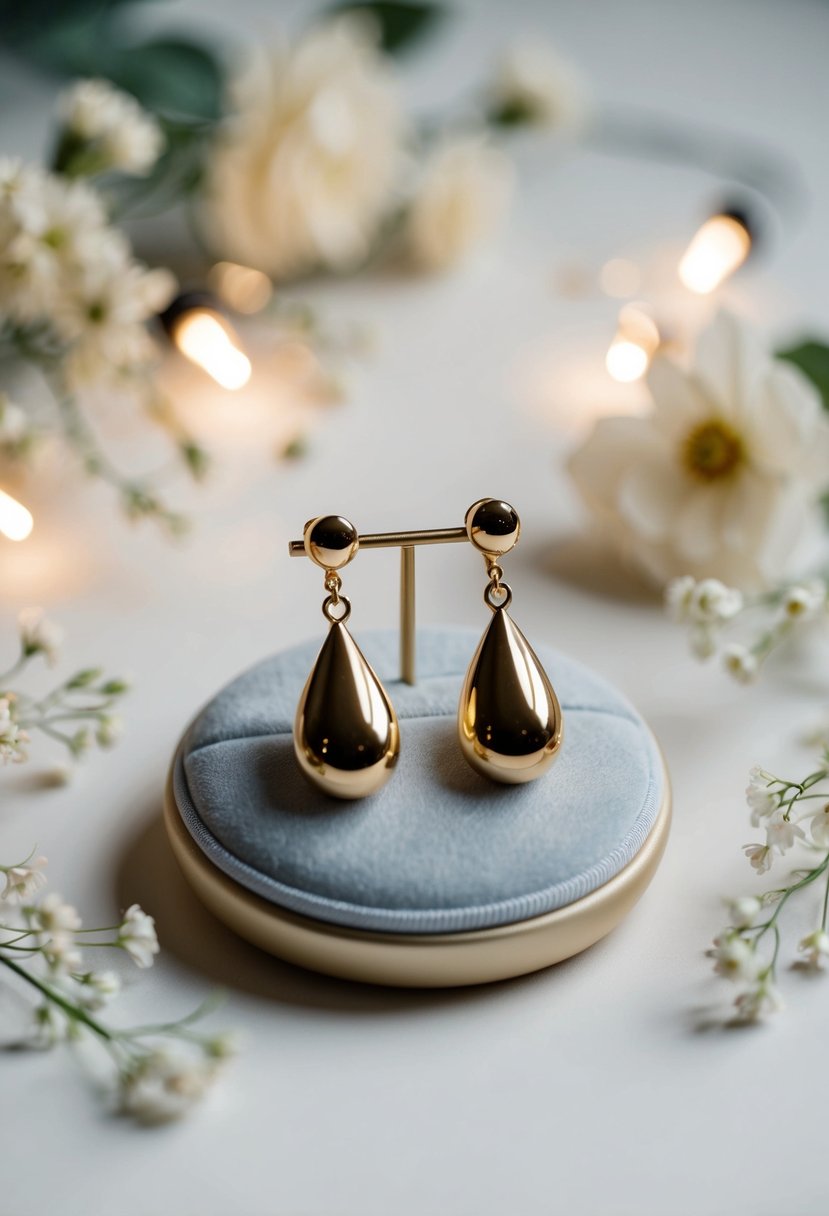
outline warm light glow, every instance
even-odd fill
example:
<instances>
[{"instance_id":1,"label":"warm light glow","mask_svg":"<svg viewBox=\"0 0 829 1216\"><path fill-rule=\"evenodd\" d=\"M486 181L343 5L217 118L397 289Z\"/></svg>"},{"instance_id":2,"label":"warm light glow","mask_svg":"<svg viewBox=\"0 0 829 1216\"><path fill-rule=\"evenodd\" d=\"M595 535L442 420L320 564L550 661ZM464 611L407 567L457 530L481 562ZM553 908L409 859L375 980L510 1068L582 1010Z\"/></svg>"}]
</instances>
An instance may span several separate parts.
<instances>
[{"instance_id":1,"label":"warm light glow","mask_svg":"<svg viewBox=\"0 0 829 1216\"><path fill-rule=\"evenodd\" d=\"M33 516L21 503L0 489L0 532L11 541L23 541L31 534L34 525Z\"/></svg>"},{"instance_id":2,"label":"warm light glow","mask_svg":"<svg viewBox=\"0 0 829 1216\"><path fill-rule=\"evenodd\" d=\"M751 237L745 226L737 219L728 215L717 215L705 222L695 235L680 262L678 272L682 283L697 294L707 294L713 291L745 261L751 247Z\"/></svg>"},{"instance_id":3,"label":"warm light glow","mask_svg":"<svg viewBox=\"0 0 829 1216\"><path fill-rule=\"evenodd\" d=\"M173 341L182 353L205 371L224 388L234 390L241 388L250 380L251 362L235 343L232 329L219 315L206 309L193 309L182 314L176 322L173 333Z\"/></svg>"},{"instance_id":4,"label":"warm light glow","mask_svg":"<svg viewBox=\"0 0 829 1216\"><path fill-rule=\"evenodd\" d=\"M655 322L641 304L628 304L620 311L617 332L606 356L607 369L612 378L621 383L634 382L645 374L660 343L660 334Z\"/></svg>"},{"instance_id":5,"label":"warm light glow","mask_svg":"<svg viewBox=\"0 0 829 1216\"><path fill-rule=\"evenodd\" d=\"M650 360L648 352L632 341L616 338L607 352L606 361L607 370L614 379L621 383L634 381L642 377L647 370Z\"/></svg>"},{"instance_id":6,"label":"warm light glow","mask_svg":"<svg viewBox=\"0 0 829 1216\"><path fill-rule=\"evenodd\" d=\"M232 262L221 261L214 265L210 272L209 279L210 285L225 303L237 312L249 315L261 311L269 302L273 293L272 283L268 276L257 269Z\"/></svg>"},{"instance_id":7,"label":"warm light glow","mask_svg":"<svg viewBox=\"0 0 829 1216\"><path fill-rule=\"evenodd\" d=\"M599 283L602 290L606 295L619 298L630 297L638 291L641 283L641 271L635 263L627 259L621 258L612 258L603 265L599 274Z\"/></svg>"}]
</instances>

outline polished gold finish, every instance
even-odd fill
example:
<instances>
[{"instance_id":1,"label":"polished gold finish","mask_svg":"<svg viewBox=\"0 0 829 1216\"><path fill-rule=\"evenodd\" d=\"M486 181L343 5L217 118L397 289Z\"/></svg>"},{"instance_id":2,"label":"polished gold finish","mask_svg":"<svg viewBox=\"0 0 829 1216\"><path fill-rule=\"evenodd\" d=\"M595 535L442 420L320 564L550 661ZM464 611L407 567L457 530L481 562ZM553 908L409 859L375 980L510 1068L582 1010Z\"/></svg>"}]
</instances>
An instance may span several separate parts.
<instances>
[{"instance_id":1,"label":"polished gold finish","mask_svg":"<svg viewBox=\"0 0 829 1216\"><path fill-rule=\"evenodd\" d=\"M465 519L465 527L470 542L485 555L495 558L502 556L508 552L517 544L520 534L520 521L517 513L511 505L501 500L491 499L480 499L468 509Z\"/></svg>"},{"instance_id":2,"label":"polished gold finish","mask_svg":"<svg viewBox=\"0 0 829 1216\"><path fill-rule=\"evenodd\" d=\"M521 631L513 622L506 609L512 594L502 583L503 605L493 608L493 616L483 636L467 673L459 702L458 727L461 750L468 763L481 774L502 783L517 784L533 780L545 773L555 759L561 746L563 725L559 702L543 667Z\"/></svg>"},{"instance_id":3,"label":"polished gold finish","mask_svg":"<svg viewBox=\"0 0 829 1216\"><path fill-rule=\"evenodd\" d=\"M469 539L465 527L360 535L359 544L360 549L371 549L464 542ZM290 557L300 557L307 556L304 540L289 541L288 551Z\"/></svg>"},{"instance_id":4,"label":"polished gold finish","mask_svg":"<svg viewBox=\"0 0 829 1216\"><path fill-rule=\"evenodd\" d=\"M332 625L300 698L293 731L295 753L301 769L314 785L327 794L343 799L362 798L378 791L390 777L399 754L399 728L397 716L383 686L347 629L345 622L350 614L350 604L346 598L332 595L325 602L323 610ZM341 617L336 616L339 606L343 606Z\"/></svg>"},{"instance_id":5,"label":"polished gold finish","mask_svg":"<svg viewBox=\"0 0 829 1216\"><path fill-rule=\"evenodd\" d=\"M416 684L415 625L415 552L414 547L408 545L401 547L401 589L400 612L400 664L401 680L410 685Z\"/></svg>"},{"instance_id":6,"label":"polished gold finish","mask_svg":"<svg viewBox=\"0 0 829 1216\"><path fill-rule=\"evenodd\" d=\"M332 976L374 984L407 988L459 987L499 981L545 968L587 949L614 929L642 896L655 873L667 843L671 817L671 794L668 776L664 770L663 800L655 824L638 853L618 874L590 894L561 909L509 925L461 933L417 935L366 932L337 926L291 913L240 886L211 863L195 843L183 823L174 798L171 767L165 798L164 819L172 850L188 883L207 908L239 935L260 948L291 963Z\"/></svg>"},{"instance_id":7,"label":"polished gold finish","mask_svg":"<svg viewBox=\"0 0 829 1216\"><path fill-rule=\"evenodd\" d=\"M348 564L356 554L360 543L357 531L354 525L343 516L331 515L315 518L307 523L304 530L302 545L304 553L319 566L328 571L338 570Z\"/></svg>"},{"instance_id":8,"label":"polished gold finish","mask_svg":"<svg viewBox=\"0 0 829 1216\"><path fill-rule=\"evenodd\" d=\"M483 596L493 615L468 669L459 701L458 728L461 751L471 767L483 775L505 784L520 784L539 778L552 765L561 747L563 727L561 709L552 686L536 654L507 611L513 597L510 587L502 582L503 572L497 560L517 544L520 534L520 520L513 506L501 500L481 499L470 507L464 520L470 541L483 555L489 580Z\"/></svg>"}]
</instances>

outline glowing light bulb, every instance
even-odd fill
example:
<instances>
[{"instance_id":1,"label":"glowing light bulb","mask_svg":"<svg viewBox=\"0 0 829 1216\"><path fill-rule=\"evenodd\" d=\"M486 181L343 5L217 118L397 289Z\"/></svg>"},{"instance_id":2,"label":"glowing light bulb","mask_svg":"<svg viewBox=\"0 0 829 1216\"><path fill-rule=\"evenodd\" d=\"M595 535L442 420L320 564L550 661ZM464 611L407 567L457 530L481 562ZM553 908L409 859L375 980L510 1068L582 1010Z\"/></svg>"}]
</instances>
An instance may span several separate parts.
<instances>
[{"instance_id":1,"label":"glowing light bulb","mask_svg":"<svg viewBox=\"0 0 829 1216\"><path fill-rule=\"evenodd\" d=\"M641 378L647 370L661 340L657 325L642 305L629 304L620 311L617 331L606 356L606 367L612 378L621 383L632 382Z\"/></svg>"},{"instance_id":2,"label":"glowing light bulb","mask_svg":"<svg viewBox=\"0 0 829 1216\"><path fill-rule=\"evenodd\" d=\"M28 509L10 495L0 489L0 531L7 539L18 542L26 539L32 531L34 524L33 516Z\"/></svg>"},{"instance_id":3,"label":"glowing light bulb","mask_svg":"<svg viewBox=\"0 0 829 1216\"><path fill-rule=\"evenodd\" d=\"M744 263L752 247L752 238L747 223L736 213L723 213L714 216L705 222L695 235L679 263L678 272L681 281L689 290L702 295L712 292Z\"/></svg>"},{"instance_id":4,"label":"glowing light bulb","mask_svg":"<svg viewBox=\"0 0 829 1216\"><path fill-rule=\"evenodd\" d=\"M194 308L183 312L176 318L172 331L173 342L185 356L205 371L221 386L230 390L240 389L249 381L252 370L250 361L234 342L235 335L229 325L220 315L206 308Z\"/></svg>"}]
</instances>

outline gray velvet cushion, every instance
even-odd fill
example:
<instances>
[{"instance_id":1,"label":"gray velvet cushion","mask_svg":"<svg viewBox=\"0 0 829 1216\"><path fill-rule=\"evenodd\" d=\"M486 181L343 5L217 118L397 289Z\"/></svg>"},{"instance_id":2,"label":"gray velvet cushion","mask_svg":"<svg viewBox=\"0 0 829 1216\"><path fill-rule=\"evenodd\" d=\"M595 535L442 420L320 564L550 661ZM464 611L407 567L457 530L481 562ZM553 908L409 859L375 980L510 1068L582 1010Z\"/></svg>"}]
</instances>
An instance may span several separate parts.
<instances>
[{"instance_id":1,"label":"gray velvet cushion","mask_svg":"<svg viewBox=\"0 0 829 1216\"><path fill-rule=\"evenodd\" d=\"M460 931L511 923L564 906L602 885L635 856L653 825L663 796L663 766L648 728L621 695L589 669L557 653L537 648L561 701L565 724L563 748L554 768L536 782L517 786L495 785L472 771L462 759L456 737L455 715L462 679L479 637L460 631L434 630L418 634L418 685L412 688L397 681L397 634L354 632L357 641L387 687L401 722L401 755L393 777L379 793L363 801L343 802L321 796L302 776L293 757L291 733L295 705L321 642L317 641L268 658L229 684L205 708L186 734L174 772L176 803L191 835L210 860L233 879L279 906L320 920L367 930L419 933Z\"/></svg>"}]
</instances>

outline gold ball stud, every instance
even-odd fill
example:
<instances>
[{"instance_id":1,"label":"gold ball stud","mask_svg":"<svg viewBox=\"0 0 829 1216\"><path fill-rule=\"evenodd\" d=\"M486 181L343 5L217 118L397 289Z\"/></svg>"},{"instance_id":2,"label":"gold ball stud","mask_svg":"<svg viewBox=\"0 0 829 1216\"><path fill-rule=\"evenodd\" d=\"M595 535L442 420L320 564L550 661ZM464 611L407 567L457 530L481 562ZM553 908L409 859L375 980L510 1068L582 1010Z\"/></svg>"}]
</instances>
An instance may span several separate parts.
<instances>
[{"instance_id":1,"label":"gold ball stud","mask_svg":"<svg viewBox=\"0 0 829 1216\"><path fill-rule=\"evenodd\" d=\"M517 544L520 533L520 522L518 514L510 504L502 500L490 499L482 499L473 504L466 513L465 526L470 542L481 552L488 556L497 557L507 553Z\"/></svg>"},{"instance_id":2,"label":"gold ball stud","mask_svg":"<svg viewBox=\"0 0 829 1216\"><path fill-rule=\"evenodd\" d=\"M326 570L337 570L348 564L356 555L359 545L359 537L356 527L345 517L336 514L314 518L306 524L303 534L303 540L306 553L316 564Z\"/></svg>"}]
</instances>

